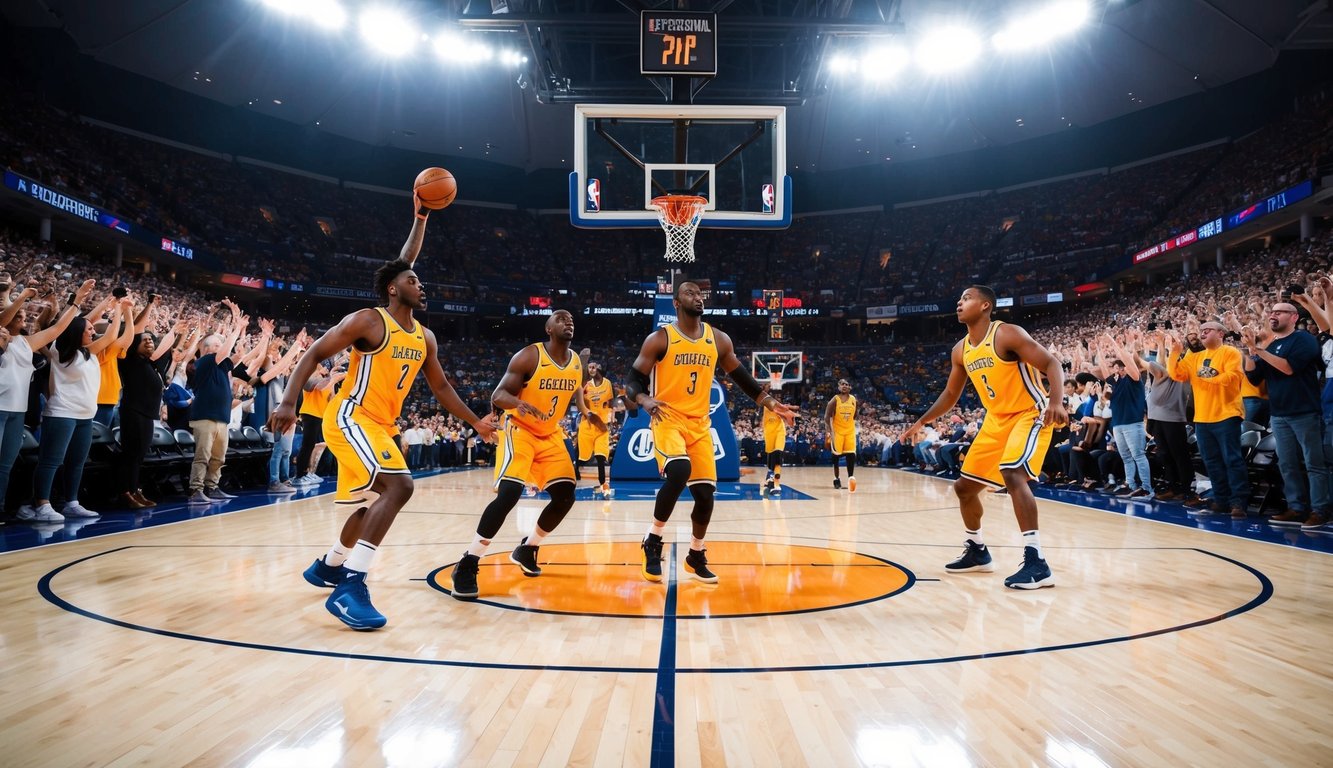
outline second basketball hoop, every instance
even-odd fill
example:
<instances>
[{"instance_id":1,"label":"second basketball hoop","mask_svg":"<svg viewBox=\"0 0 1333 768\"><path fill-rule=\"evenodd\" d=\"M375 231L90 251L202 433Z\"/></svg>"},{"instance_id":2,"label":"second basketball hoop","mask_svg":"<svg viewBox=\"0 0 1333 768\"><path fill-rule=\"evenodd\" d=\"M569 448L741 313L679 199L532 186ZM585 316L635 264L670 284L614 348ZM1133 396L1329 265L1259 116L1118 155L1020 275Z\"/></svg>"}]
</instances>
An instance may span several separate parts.
<instances>
[{"instance_id":1,"label":"second basketball hoop","mask_svg":"<svg viewBox=\"0 0 1333 768\"><path fill-rule=\"evenodd\" d=\"M695 261L694 246L695 237L703 212L707 205L707 198L695 195L664 195L652 199L650 205L658 212L660 224L666 235L666 249L664 257L669 262L682 263Z\"/></svg>"}]
</instances>

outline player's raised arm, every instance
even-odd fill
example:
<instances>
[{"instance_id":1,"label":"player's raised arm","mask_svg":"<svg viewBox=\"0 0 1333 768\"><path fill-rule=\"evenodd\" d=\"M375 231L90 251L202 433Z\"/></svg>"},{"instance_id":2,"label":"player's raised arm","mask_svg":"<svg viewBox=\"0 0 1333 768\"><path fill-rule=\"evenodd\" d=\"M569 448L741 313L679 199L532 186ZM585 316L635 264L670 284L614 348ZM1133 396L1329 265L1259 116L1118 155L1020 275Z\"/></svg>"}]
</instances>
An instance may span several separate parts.
<instances>
[{"instance_id":1,"label":"player's raised arm","mask_svg":"<svg viewBox=\"0 0 1333 768\"><path fill-rule=\"evenodd\" d=\"M660 328L648 336L643 343L639 354L629 371L626 386L626 396L629 401L639 407L647 410L651 418L660 417L662 404L648 393L650 386L650 375L657 362L663 359L667 351L668 343L665 329Z\"/></svg>"},{"instance_id":2,"label":"player's raised arm","mask_svg":"<svg viewBox=\"0 0 1333 768\"><path fill-rule=\"evenodd\" d=\"M399 258L413 267L423 245L424 236L429 210L417 204L417 212L407 239L400 252Z\"/></svg>"},{"instance_id":3,"label":"player's raised arm","mask_svg":"<svg viewBox=\"0 0 1333 768\"><path fill-rule=\"evenodd\" d=\"M900 440L905 443L926 424L943 414L953 407L960 398L967 381L967 374L962 361L962 348L963 342L959 341L952 350L951 357L951 369L949 378L945 388L936 401L927 411L902 433Z\"/></svg>"},{"instance_id":4,"label":"player's raised arm","mask_svg":"<svg viewBox=\"0 0 1333 768\"><path fill-rule=\"evenodd\" d=\"M996 353L1002 355L1015 354L1021 363L1025 363L1045 372L1048 380L1051 393L1042 419L1047 425L1058 427L1068 423L1068 414L1060 395L1063 391L1064 377L1062 363L1043 346L1035 341L1023 328L1005 322L997 331L995 338Z\"/></svg>"},{"instance_id":5,"label":"player's raised arm","mask_svg":"<svg viewBox=\"0 0 1333 768\"><path fill-rule=\"evenodd\" d=\"M281 435L296 422L295 403L305 384L321 361L334 355L364 338L373 348L383 343L384 325L378 311L371 309L362 309L343 318L341 322L319 338L300 359L292 373L282 401L274 410L267 425L274 435Z\"/></svg>"},{"instance_id":6,"label":"player's raised arm","mask_svg":"<svg viewBox=\"0 0 1333 768\"><path fill-rule=\"evenodd\" d=\"M719 354L719 366L746 395L750 397L759 405L772 411L789 426L793 426L798 411L780 402L772 394L765 392L763 388L745 368L735 354L733 343L726 333L713 329Z\"/></svg>"},{"instance_id":7,"label":"player's raised arm","mask_svg":"<svg viewBox=\"0 0 1333 768\"><path fill-rule=\"evenodd\" d=\"M494 414L489 414L484 418L478 417L459 396L448 379L439 361L437 343L433 332L425 328L424 334L426 345L426 358L423 367L428 385L439 403L445 407L451 414L472 426L483 439L489 442L495 442L496 421Z\"/></svg>"}]
</instances>

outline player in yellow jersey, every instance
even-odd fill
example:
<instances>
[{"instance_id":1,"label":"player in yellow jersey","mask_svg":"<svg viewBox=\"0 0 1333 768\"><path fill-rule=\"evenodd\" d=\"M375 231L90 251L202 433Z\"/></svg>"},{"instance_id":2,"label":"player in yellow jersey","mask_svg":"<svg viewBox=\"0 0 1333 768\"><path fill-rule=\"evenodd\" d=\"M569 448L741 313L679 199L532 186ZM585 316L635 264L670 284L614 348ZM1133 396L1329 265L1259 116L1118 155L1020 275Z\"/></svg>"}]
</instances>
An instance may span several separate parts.
<instances>
[{"instance_id":1,"label":"player in yellow jersey","mask_svg":"<svg viewBox=\"0 0 1333 768\"><path fill-rule=\"evenodd\" d=\"M660 581L664 528L682 491L688 486L695 501L692 513L692 542L683 567L704 583L716 583L717 577L708 568L703 543L713 510L716 470L710 422L710 395L716 368L720 366L745 394L792 425L797 412L769 395L738 360L730 337L701 321L704 311L704 295L697 283L681 281L675 286L674 304L678 320L655 331L646 338L628 376L627 397L649 413L658 464L666 478L656 497L653 522L642 544L644 555L643 574L648 581Z\"/></svg>"},{"instance_id":2,"label":"player in yellow jersey","mask_svg":"<svg viewBox=\"0 0 1333 768\"><path fill-rule=\"evenodd\" d=\"M589 362L586 367L587 374L583 389L583 397L590 415L581 419L577 431L578 461L580 466L594 459L597 464L598 484L594 491L595 498L612 498L613 494L606 477L606 465L609 455L609 425L613 417L612 405L615 395L613 384L604 376L602 365L597 362Z\"/></svg>"},{"instance_id":3,"label":"player in yellow jersey","mask_svg":"<svg viewBox=\"0 0 1333 768\"><path fill-rule=\"evenodd\" d=\"M585 420L593 417L583 400L583 365L569 345L574 333L574 317L566 310L555 310L545 323L548 341L529 345L514 355L492 396L492 404L506 413L503 439L505 455L496 484L498 493L483 512L471 544L453 570L451 595L463 601L477 598L479 562L522 495L526 483L547 491L551 500L540 513L533 532L518 544L509 559L531 578L542 574L537 559L539 545L565 517L574 504L575 473L560 423L573 401Z\"/></svg>"},{"instance_id":4,"label":"player in yellow jersey","mask_svg":"<svg viewBox=\"0 0 1333 768\"><path fill-rule=\"evenodd\" d=\"M1055 428L1069 421L1061 397L1049 397L1039 378L1044 371L1053 392L1062 392L1064 379L1060 361L1034 340L1019 326L990 319L997 297L989 287L972 285L963 291L957 306L957 317L969 331L953 348L951 373L945 389L931 408L903 433L903 441L954 406L970 378L987 414L962 466L959 479L954 482L967 537L963 556L945 566L947 572L993 571L992 558L980 534L983 509L979 494L986 486L1008 488L1024 544L1024 565L1004 582L1007 588L1028 589L1055 586L1051 571L1043 557L1038 530L1038 511L1028 481L1036 478Z\"/></svg>"},{"instance_id":5,"label":"player in yellow jersey","mask_svg":"<svg viewBox=\"0 0 1333 768\"><path fill-rule=\"evenodd\" d=\"M850 493L855 493L857 485L854 475L857 445L857 426L856 421L858 406L857 399L851 393L851 383L844 378L838 381L839 392L828 403L825 410L825 419L830 438L830 448L833 458L834 480L834 489L841 488L839 473L839 458L845 459L849 478L848 487Z\"/></svg>"},{"instance_id":6,"label":"player in yellow jersey","mask_svg":"<svg viewBox=\"0 0 1333 768\"><path fill-rule=\"evenodd\" d=\"M776 497L781 495L781 473L787 436L785 423L775 412L767 409L762 409L762 427L764 436L768 473L761 495Z\"/></svg>"},{"instance_id":7,"label":"player in yellow jersey","mask_svg":"<svg viewBox=\"0 0 1333 768\"><path fill-rule=\"evenodd\" d=\"M344 385L326 411L325 442L338 460L337 502L358 507L345 522L338 540L327 554L313 562L303 575L313 585L334 588L325 608L354 630L382 628L388 621L371 603L365 580L377 550L394 519L413 492L413 479L393 436L403 403L421 368L434 395L449 412L472 425L483 438L494 439L494 420L478 418L459 398L440 365L434 334L413 319L413 309L424 309L424 289L412 268L423 241L426 215L418 205L417 218L399 258L384 264L374 275L374 287L387 306L353 312L315 342L295 368L282 401L269 419L272 434L282 434L295 420L294 406L297 394L320 362L351 346L351 362Z\"/></svg>"}]
</instances>

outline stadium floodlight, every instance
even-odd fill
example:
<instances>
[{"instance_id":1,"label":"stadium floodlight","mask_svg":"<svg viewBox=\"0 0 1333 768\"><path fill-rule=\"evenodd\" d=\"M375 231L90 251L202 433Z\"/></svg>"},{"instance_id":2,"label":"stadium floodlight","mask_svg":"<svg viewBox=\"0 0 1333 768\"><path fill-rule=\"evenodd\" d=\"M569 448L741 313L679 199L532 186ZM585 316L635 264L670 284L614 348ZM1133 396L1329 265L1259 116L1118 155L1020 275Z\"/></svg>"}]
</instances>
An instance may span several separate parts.
<instances>
[{"instance_id":1,"label":"stadium floodlight","mask_svg":"<svg viewBox=\"0 0 1333 768\"><path fill-rule=\"evenodd\" d=\"M946 26L931 31L922 40L915 52L916 62L919 67L929 73L941 74L958 71L967 67L978 57L981 51L981 39L975 32L965 27L957 26Z\"/></svg>"},{"instance_id":2,"label":"stadium floodlight","mask_svg":"<svg viewBox=\"0 0 1333 768\"><path fill-rule=\"evenodd\" d=\"M846 74L856 71L858 67L858 62L849 56L841 54L836 54L829 58L828 65L829 71L835 74Z\"/></svg>"},{"instance_id":3,"label":"stadium floodlight","mask_svg":"<svg viewBox=\"0 0 1333 768\"><path fill-rule=\"evenodd\" d=\"M337 0L261 0L265 5L273 9L287 14L304 18L319 26L332 30L341 29L347 23L347 12Z\"/></svg>"},{"instance_id":4,"label":"stadium floodlight","mask_svg":"<svg viewBox=\"0 0 1333 768\"><path fill-rule=\"evenodd\" d=\"M361 37L367 44L382 54L397 58L409 55L415 46L418 36L410 21L400 12L384 7L372 7L362 12L359 23Z\"/></svg>"},{"instance_id":5,"label":"stadium floodlight","mask_svg":"<svg viewBox=\"0 0 1333 768\"><path fill-rule=\"evenodd\" d=\"M452 31L448 31L435 36L433 45L436 54L442 61L464 64L476 64L488 61L496 54L488 45L467 35Z\"/></svg>"},{"instance_id":6,"label":"stadium floodlight","mask_svg":"<svg viewBox=\"0 0 1333 768\"><path fill-rule=\"evenodd\" d=\"M861 73L866 80L884 80L892 78L902 72L908 65L911 59L910 53L904 48L894 45L888 45L871 49L865 53L860 63Z\"/></svg>"},{"instance_id":7,"label":"stadium floodlight","mask_svg":"<svg viewBox=\"0 0 1333 768\"><path fill-rule=\"evenodd\" d=\"M527 61L527 57L517 50L509 49L505 49L499 54L499 58L502 64L511 68L519 66Z\"/></svg>"},{"instance_id":8,"label":"stadium floodlight","mask_svg":"<svg viewBox=\"0 0 1333 768\"><path fill-rule=\"evenodd\" d=\"M993 36L992 43L996 49L1005 52L1013 52L1036 49L1044 46L1056 39L1072 33L1084 25L1090 16L1090 8L1086 0L1059 0L1037 10L1014 19Z\"/></svg>"}]
</instances>

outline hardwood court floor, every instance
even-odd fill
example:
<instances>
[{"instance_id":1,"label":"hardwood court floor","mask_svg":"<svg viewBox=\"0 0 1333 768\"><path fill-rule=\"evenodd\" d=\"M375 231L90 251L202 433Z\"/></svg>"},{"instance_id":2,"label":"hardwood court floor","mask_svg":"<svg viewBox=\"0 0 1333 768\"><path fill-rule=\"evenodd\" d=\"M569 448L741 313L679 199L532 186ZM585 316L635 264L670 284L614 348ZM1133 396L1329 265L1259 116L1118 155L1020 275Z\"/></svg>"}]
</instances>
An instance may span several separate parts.
<instances>
[{"instance_id":1,"label":"hardwood court floor","mask_svg":"<svg viewBox=\"0 0 1333 768\"><path fill-rule=\"evenodd\" d=\"M960 552L960 520L947 482L900 472L861 470L858 494L832 490L825 469L788 470L784 479L816 500L720 501L713 520L709 551L722 583L710 588L687 577L679 564L688 545L688 505L668 527L667 581L657 586L640 580L637 542L648 525L651 501L580 502L542 551L546 575L524 579L506 557L542 502L525 498L482 567L482 601L462 604L442 590L489 497L489 470L425 478L388 537L372 576L372 595L391 623L374 634L348 631L324 610L325 592L306 585L299 573L333 540L342 518L328 495L162 527L0 555L0 738L6 766L199 765L282 766L587 765L1058 766L1329 765L1333 559L1326 554L1047 501L1041 501L1044 545L1060 586L1033 592L1006 591L1000 582L1018 565L1017 533L1007 497L988 498L985 533L997 560L995 574L945 575L942 566Z\"/></svg>"}]
</instances>

